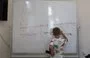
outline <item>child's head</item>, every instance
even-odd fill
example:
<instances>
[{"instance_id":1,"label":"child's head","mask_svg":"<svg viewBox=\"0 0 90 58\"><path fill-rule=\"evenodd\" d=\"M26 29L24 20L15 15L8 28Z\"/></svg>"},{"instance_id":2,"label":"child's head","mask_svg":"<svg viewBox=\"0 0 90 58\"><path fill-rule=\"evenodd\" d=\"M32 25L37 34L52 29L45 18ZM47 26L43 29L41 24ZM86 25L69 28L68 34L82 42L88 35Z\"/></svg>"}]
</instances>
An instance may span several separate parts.
<instances>
[{"instance_id":1,"label":"child's head","mask_svg":"<svg viewBox=\"0 0 90 58\"><path fill-rule=\"evenodd\" d=\"M55 37L60 36L61 32L60 28L56 27L54 28L53 28L52 32Z\"/></svg>"}]
</instances>

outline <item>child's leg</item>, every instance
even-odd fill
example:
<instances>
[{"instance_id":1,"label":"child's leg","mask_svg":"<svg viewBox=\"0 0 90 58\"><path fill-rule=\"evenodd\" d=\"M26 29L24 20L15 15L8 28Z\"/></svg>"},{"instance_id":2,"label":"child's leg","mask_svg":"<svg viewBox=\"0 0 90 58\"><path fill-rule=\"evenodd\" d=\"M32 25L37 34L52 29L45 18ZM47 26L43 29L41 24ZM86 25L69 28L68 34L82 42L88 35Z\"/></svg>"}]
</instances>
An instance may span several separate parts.
<instances>
[{"instance_id":1,"label":"child's leg","mask_svg":"<svg viewBox=\"0 0 90 58\"><path fill-rule=\"evenodd\" d=\"M50 55L53 57L55 55L54 50L54 48L51 44L49 47Z\"/></svg>"}]
</instances>

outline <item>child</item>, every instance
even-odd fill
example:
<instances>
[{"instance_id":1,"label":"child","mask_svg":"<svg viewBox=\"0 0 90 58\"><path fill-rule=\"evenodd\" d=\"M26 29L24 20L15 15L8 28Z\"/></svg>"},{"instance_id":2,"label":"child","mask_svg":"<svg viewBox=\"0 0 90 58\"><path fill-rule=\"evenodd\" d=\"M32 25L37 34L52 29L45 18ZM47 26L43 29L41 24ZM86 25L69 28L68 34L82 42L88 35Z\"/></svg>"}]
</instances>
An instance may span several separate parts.
<instances>
[{"instance_id":1,"label":"child","mask_svg":"<svg viewBox=\"0 0 90 58\"><path fill-rule=\"evenodd\" d=\"M53 34L53 38L52 38L50 43L49 46L49 51L46 51L46 53L50 54L51 57L56 58L62 58L62 55L61 54L63 53L63 49L65 45L68 40L67 38L63 33L58 27L54 27L56 28L53 28L52 32Z\"/></svg>"}]
</instances>

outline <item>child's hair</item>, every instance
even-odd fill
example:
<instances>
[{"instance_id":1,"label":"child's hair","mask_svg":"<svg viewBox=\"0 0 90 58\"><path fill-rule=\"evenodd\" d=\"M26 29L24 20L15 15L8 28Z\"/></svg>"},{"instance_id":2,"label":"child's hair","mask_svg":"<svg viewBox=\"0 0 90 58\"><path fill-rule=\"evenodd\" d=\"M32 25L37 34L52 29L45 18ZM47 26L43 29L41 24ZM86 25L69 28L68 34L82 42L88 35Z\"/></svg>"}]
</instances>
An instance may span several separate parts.
<instances>
[{"instance_id":1,"label":"child's hair","mask_svg":"<svg viewBox=\"0 0 90 58\"><path fill-rule=\"evenodd\" d=\"M61 34L61 30L57 27L53 28L52 32L54 36L59 36Z\"/></svg>"},{"instance_id":2,"label":"child's hair","mask_svg":"<svg viewBox=\"0 0 90 58\"><path fill-rule=\"evenodd\" d=\"M68 40L64 33L62 32L60 28L56 27L54 28L53 28L52 32L55 37L58 36L62 35L67 41L68 41Z\"/></svg>"}]
</instances>

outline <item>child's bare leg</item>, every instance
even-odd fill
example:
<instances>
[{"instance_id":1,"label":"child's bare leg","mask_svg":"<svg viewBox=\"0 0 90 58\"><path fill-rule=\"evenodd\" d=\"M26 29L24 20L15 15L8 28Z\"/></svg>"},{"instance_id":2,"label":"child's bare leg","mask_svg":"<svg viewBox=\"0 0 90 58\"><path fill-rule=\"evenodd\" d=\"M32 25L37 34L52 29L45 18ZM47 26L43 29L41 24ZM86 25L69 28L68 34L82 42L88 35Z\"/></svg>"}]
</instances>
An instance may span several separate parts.
<instances>
[{"instance_id":1,"label":"child's bare leg","mask_svg":"<svg viewBox=\"0 0 90 58\"><path fill-rule=\"evenodd\" d=\"M49 47L50 55L53 56L55 55L54 50L54 48L51 44Z\"/></svg>"}]
</instances>

